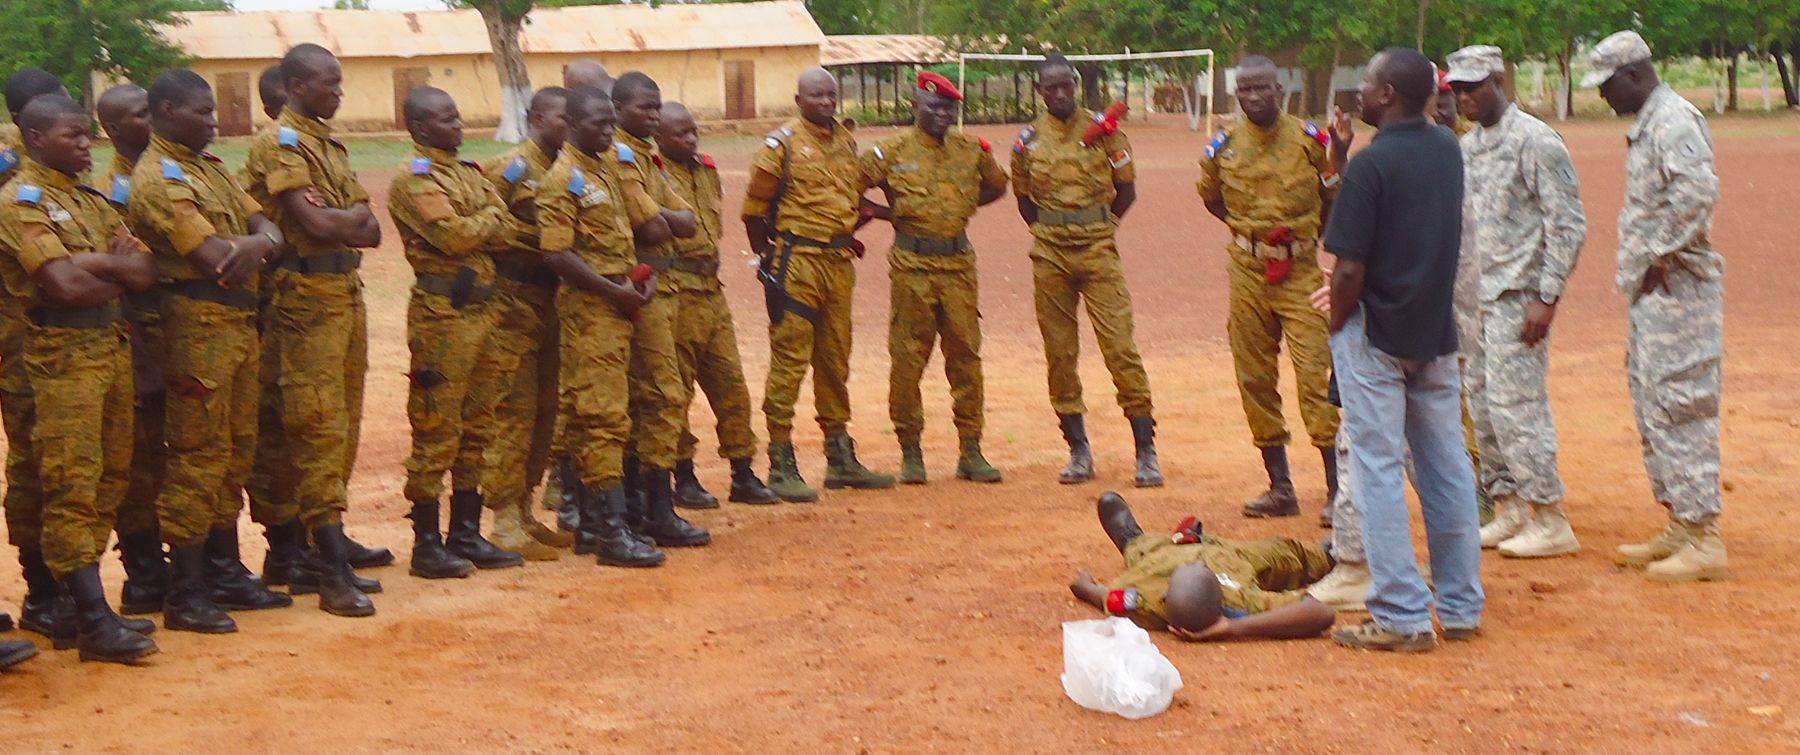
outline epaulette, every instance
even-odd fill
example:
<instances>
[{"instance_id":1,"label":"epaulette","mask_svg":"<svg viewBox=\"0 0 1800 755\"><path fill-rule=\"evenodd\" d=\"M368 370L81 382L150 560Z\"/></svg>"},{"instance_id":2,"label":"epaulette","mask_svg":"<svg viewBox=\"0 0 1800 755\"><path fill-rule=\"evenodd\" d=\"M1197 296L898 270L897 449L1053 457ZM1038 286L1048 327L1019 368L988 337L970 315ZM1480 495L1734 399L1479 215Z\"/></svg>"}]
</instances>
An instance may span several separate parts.
<instances>
[{"instance_id":1,"label":"epaulette","mask_svg":"<svg viewBox=\"0 0 1800 755\"><path fill-rule=\"evenodd\" d=\"M427 175L431 172L432 166L432 161L426 157L416 157L410 162L409 171L412 175Z\"/></svg>"},{"instance_id":2,"label":"epaulette","mask_svg":"<svg viewBox=\"0 0 1800 755\"><path fill-rule=\"evenodd\" d=\"M36 185L24 183L19 183L16 195L16 201L20 204L38 206L42 198L42 188Z\"/></svg>"},{"instance_id":3,"label":"epaulette","mask_svg":"<svg viewBox=\"0 0 1800 755\"><path fill-rule=\"evenodd\" d=\"M717 170L717 165L713 158L709 155L705 153L698 153L697 157L700 163L710 169Z\"/></svg>"},{"instance_id":4,"label":"epaulette","mask_svg":"<svg viewBox=\"0 0 1800 755\"><path fill-rule=\"evenodd\" d=\"M457 162L463 166L475 169L479 171L481 167L479 163L471 160L459 159Z\"/></svg>"},{"instance_id":5,"label":"epaulette","mask_svg":"<svg viewBox=\"0 0 1800 755\"><path fill-rule=\"evenodd\" d=\"M977 137L977 141L982 151L991 153L992 150L990 142L984 138Z\"/></svg>"},{"instance_id":6,"label":"epaulette","mask_svg":"<svg viewBox=\"0 0 1800 755\"><path fill-rule=\"evenodd\" d=\"M129 199L131 186L129 177L120 175L114 177L108 198L113 203L117 205L125 205Z\"/></svg>"},{"instance_id":7,"label":"epaulette","mask_svg":"<svg viewBox=\"0 0 1800 755\"><path fill-rule=\"evenodd\" d=\"M160 161L161 174L164 179L171 181L184 183L188 182L187 176L179 163L168 157L164 157Z\"/></svg>"},{"instance_id":8,"label":"epaulette","mask_svg":"<svg viewBox=\"0 0 1800 755\"><path fill-rule=\"evenodd\" d=\"M651 158L652 162L659 170L664 168L664 161L662 155L659 153L652 153Z\"/></svg>"},{"instance_id":9,"label":"epaulette","mask_svg":"<svg viewBox=\"0 0 1800 755\"><path fill-rule=\"evenodd\" d=\"M636 161L635 154L631 148L622 142L615 142L614 146L617 157L623 163L635 165Z\"/></svg>"},{"instance_id":10,"label":"epaulette","mask_svg":"<svg viewBox=\"0 0 1800 755\"><path fill-rule=\"evenodd\" d=\"M1303 132L1309 137L1316 141L1323 146L1329 146L1330 142L1330 136L1327 131L1319 129L1316 124L1310 121L1306 121L1303 125Z\"/></svg>"},{"instance_id":11,"label":"epaulette","mask_svg":"<svg viewBox=\"0 0 1800 755\"><path fill-rule=\"evenodd\" d=\"M290 127L283 126L278 128L277 135L277 141L279 146L293 148L299 147L299 135L297 131Z\"/></svg>"},{"instance_id":12,"label":"epaulette","mask_svg":"<svg viewBox=\"0 0 1800 755\"><path fill-rule=\"evenodd\" d=\"M212 153L203 151L199 153L200 157L214 163L224 163L223 159Z\"/></svg>"},{"instance_id":13,"label":"epaulette","mask_svg":"<svg viewBox=\"0 0 1800 755\"><path fill-rule=\"evenodd\" d=\"M1026 126L1021 131L1013 147L1014 153L1022 154L1035 139L1035 129L1031 126Z\"/></svg>"},{"instance_id":14,"label":"epaulette","mask_svg":"<svg viewBox=\"0 0 1800 755\"><path fill-rule=\"evenodd\" d=\"M771 148L779 148L793 136L793 132L791 128L784 126L772 132L764 139L764 143Z\"/></svg>"},{"instance_id":15,"label":"epaulette","mask_svg":"<svg viewBox=\"0 0 1800 755\"><path fill-rule=\"evenodd\" d=\"M502 178L510 184L517 184L519 180L523 177L528 167L528 161L525 156L521 155L514 158L502 172Z\"/></svg>"},{"instance_id":16,"label":"epaulette","mask_svg":"<svg viewBox=\"0 0 1800 755\"><path fill-rule=\"evenodd\" d=\"M0 172L5 172L10 171L19 165L20 160L15 149L9 147L0 151Z\"/></svg>"},{"instance_id":17,"label":"epaulette","mask_svg":"<svg viewBox=\"0 0 1800 755\"><path fill-rule=\"evenodd\" d=\"M585 174L578 168L572 168L569 182L566 189L572 194L578 197L585 193L586 185Z\"/></svg>"},{"instance_id":18,"label":"epaulette","mask_svg":"<svg viewBox=\"0 0 1800 755\"><path fill-rule=\"evenodd\" d=\"M1215 136L1205 149L1205 154L1208 159L1212 159L1216 157L1219 151L1228 143L1230 136L1229 132L1222 129Z\"/></svg>"}]
</instances>

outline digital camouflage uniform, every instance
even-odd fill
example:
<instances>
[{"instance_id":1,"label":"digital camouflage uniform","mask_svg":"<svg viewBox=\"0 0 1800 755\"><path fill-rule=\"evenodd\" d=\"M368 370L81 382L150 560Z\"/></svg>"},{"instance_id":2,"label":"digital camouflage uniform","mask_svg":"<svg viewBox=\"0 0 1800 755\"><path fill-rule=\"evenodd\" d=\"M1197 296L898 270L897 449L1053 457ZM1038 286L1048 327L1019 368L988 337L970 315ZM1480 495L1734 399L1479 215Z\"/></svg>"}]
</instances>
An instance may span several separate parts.
<instances>
[{"instance_id":1,"label":"digital camouflage uniform","mask_svg":"<svg viewBox=\"0 0 1800 755\"><path fill-rule=\"evenodd\" d=\"M628 375L634 323L600 296L572 285L562 285L555 296L560 328L560 410L566 446L582 483L593 490L606 490L621 482L623 453L630 431ZM642 184L620 175L625 170L613 154L587 155L571 144L562 150L539 184L536 200L540 247L546 256L571 250L598 274L622 281L637 263L633 229L661 212L657 203L642 191Z\"/></svg>"},{"instance_id":2,"label":"digital camouflage uniform","mask_svg":"<svg viewBox=\"0 0 1800 755\"><path fill-rule=\"evenodd\" d=\"M1235 617L1262 612L1299 602L1306 596L1305 588L1323 578L1331 569L1332 561L1321 547L1280 536L1251 541L1241 541L1205 536L1198 543L1176 544L1169 534L1147 533L1129 541L1123 553L1126 570L1106 584L1108 589L1136 589L1141 600L1135 616L1165 620L1164 601L1172 575L1181 566L1199 562L1215 573L1221 588L1221 605L1226 615Z\"/></svg>"},{"instance_id":3,"label":"digital camouflage uniform","mask_svg":"<svg viewBox=\"0 0 1800 755\"><path fill-rule=\"evenodd\" d=\"M790 300L819 312L817 324L791 311L769 327L771 355L762 408L771 444L790 444L795 404L809 365L812 369L816 421L827 438L845 431L851 418L847 383L852 342L852 295L856 280L855 255L848 245L866 184L861 174L855 142L849 131L836 123L829 131L801 118L790 120L766 138L752 160L751 175L742 212L744 218L765 217L782 167L782 151L790 153L789 182L774 229L778 235L776 256L791 251L786 270L786 292Z\"/></svg>"},{"instance_id":4,"label":"digital camouflage uniform","mask_svg":"<svg viewBox=\"0 0 1800 755\"><path fill-rule=\"evenodd\" d=\"M10 543L18 547L36 549L41 531L41 489L37 480L36 463L29 432L36 412L22 358L25 331L24 318L25 301L9 292L0 292L0 411L7 440L4 505ZM0 122L0 188L4 186L17 171L24 154L18 128L10 122Z\"/></svg>"},{"instance_id":5,"label":"digital camouflage uniform","mask_svg":"<svg viewBox=\"0 0 1800 755\"><path fill-rule=\"evenodd\" d=\"M281 421L280 354L270 329L275 317L274 299L277 289L272 273L264 275L258 291L259 373L260 387L257 408L257 433L252 467L245 486L252 521L266 527L291 522L299 506L293 497L296 474L287 451L286 434ZM240 186L256 197L255 178L246 164L237 175ZM281 128L280 123L270 122L258 127L252 138L252 143ZM293 247L284 238L281 256L293 254Z\"/></svg>"},{"instance_id":6,"label":"digital camouflage uniform","mask_svg":"<svg viewBox=\"0 0 1800 755\"><path fill-rule=\"evenodd\" d=\"M367 319L359 268L361 253L342 244L313 238L280 205L278 197L285 192L313 188L330 208L347 209L370 199L350 168L347 148L334 137L328 124L284 109L275 127L253 138L246 167L250 191L292 247L273 274L272 317L264 323L264 337L275 340L283 438L270 464L291 474L290 497L270 501L269 517L284 523L298 515L309 530L340 523L347 504L347 485L358 445L367 359Z\"/></svg>"},{"instance_id":7,"label":"digital camouflage uniform","mask_svg":"<svg viewBox=\"0 0 1800 755\"><path fill-rule=\"evenodd\" d=\"M729 459L748 459L756 454L758 441L751 426L752 408L737 343L734 321L718 275L721 262L718 244L722 236L722 186L718 170L711 158L702 154L685 161L663 160L670 187L695 209L700 228L694 238L676 240L677 258L666 275L680 293L675 335L681 376L689 407L693 402L695 384L705 395L714 415L719 456ZM699 441L692 433L684 406L683 429L677 451L677 461L692 461Z\"/></svg>"},{"instance_id":8,"label":"digital camouflage uniform","mask_svg":"<svg viewBox=\"0 0 1800 755\"><path fill-rule=\"evenodd\" d=\"M1464 314L1470 337L1461 340L1465 389L1480 451L1481 486L1494 496L1514 496L1534 504L1556 504L1564 498L1564 487L1556 466L1558 444L1546 387L1550 338L1529 347L1520 337L1528 305L1535 300L1555 303L1562 295L1587 234L1574 166L1560 136L1545 123L1511 104L1495 126L1478 128L1461 140L1465 163L1463 267L1470 269L1476 293L1473 310Z\"/></svg>"},{"instance_id":9,"label":"digital camouflage uniform","mask_svg":"<svg viewBox=\"0 0 1800 755\"><path fill-rule=\"evenodd\" d=\"M553 161L534 141L528 141L487 163L483 171L517 222L512 246L494 254L497 292L492 304L498 317L487 348L494 358L485 360L471 379L471 402L494 401L494 417L487 454L488 464L482 476L486 504L498 510L522 504L549 464L550 442L556 423L557 348L556 275L543 265L538 242L538 222L535 202L540 183ZM498 395L491 399L480 396L487 391Z\"/></svg>"},{"instance_id":10,"label":"digital camouflage uniform","mask_svg":"<svg viewBox=\"0 0 1800 755\"><path fill-rule=\"evenodd\" d=\"M1109 209L1117 194L1116 185L1136 181L1129 143L1122 131L1105 136L1090 148L1080 141L1094 114L1080 107L1066 122L1046 112L1023 130L1014 145L1010 171L1015 195L1030 199L1039 208L1038 222L1031 224L1034 301L1047 359L1049 393L1054 411L1061 416L1086 413L1078 370L1079 336L1076 310L1083 300L1103 358L1113 380L1119 405L1128 418L1150 418L1153 408L1148 380L1134 341L1131 303L1115 239L1118 220Z\"/></svg>"},{"instance_id":11,"label":"digital camouflage uniform","mask_svg":"<svg viewBox=\"0 0 1800 755\"><path fill-rule=\"evenodd\" d=\"M943 338L945 373L951 389L953 417L959 438L965 441L979 439L983 431L984 387L980 354L981 340L978 288L974 251L965 231L976 210L981 191L1006 187L1008 178L995 162L986 141L960 133L948 133L942 143L915 127L878 144L863 156L862 169L868 184L888 186L896 239L890 252L889 413L902 446L918 444L925 424L919 385L937 338Z\"/></svg>"},{"instance_id":12,"label":"digital camouflage uniform","mask_svg":"<svg viewBox=\"0 0 1800 755\"><path fill-rule=\"evenodd\" d=\"M634 327L630 374L632 430L627 452L639 459L647 470L672 470L681 436L686 426L685 415L689 400L687 381L683 381L675 337L681 286L666 272L678 253L673 240L637 249L637 259L659 271L657 296L642 309ZM692 209L672 187L654 153L655 144L618 128L613 159L620 164L620 178L638 183L643 193L664 210L678 212Z\"/></svg>"},{"instance_id":13,"label":"digital camouflage uniform","mask_svg":"<svg viewBox=\"0 0 1800 755\"><path fill-rule=\"evenodd\" d=\"M37 413L30 429L37 456L42 499L40 543L44 560L57 580L99 561L107 545L128 480L132 442L133 385L127 330L118 301L86 308L58 306L45 300L31 277L43 264L85 253L109 253L111 237L128 234L118 214L98 191L79 185L75 179L26 158L17 175L0 192L0 272L10 296L23 301L26 314L23 365ZM20 511L17 518L29 522L31 512ZM8 511L9 526L16 512Z\"/></svg>"},{"instance_id":14,"label":"digital camouflage uniform","mask_svg":"<svg viewBox=\"0 0 1800 755\"><path fill-rule=\"evenodd\" d=\"M249 219L263 210L216 157L155 136L133 172L129 214L134 229L156 255L162 299L162 336L159 350L164 376L171 388L166 412L169 450L168 477L158 502L163 540L176 547L201 544L213 529L235 528L242 506L241 490L250 470L256 439L256 408L259 395L259 337L255 326L258 277L238 288L222 288L213 273L195 268L186 256L210 238L229 239L249 234Z\"/></svg>"},{"instance_id":15,"label":"digital camouflage uniform","mask_svg":"<svg viewBox=\"0 0 1800 755\"><path fill-rule=\"evenodd\" d=\"M1326 315L1311 305L1309 296L1325 283L1317 258L1323 215L1336 193L1338 178L1329 161L1329 137L1314 124L1282 113L1271 128L1264 130L1247 119L1216 134L1200 161L1199 195L1205 202L1223 202L1228 212L1227 223L1233 238L1227 250L1230 299L1227 327L1240 395L1255 447L1285 446L1291 437L1281 407L1278 360L1284 336L1293 362L1301 414L1314 447L1334 446L1340 417L1327 398L1331 362ZM1265 260L1288 261L1293 265L1282 280L1271 284L1265 276ZM1271 229L1288 227L1294 241L1286 246L1265 243Z\"/></svg>"},{"instance_id":16,"label":"digital camouflage uniform","mask_svg":"<svg viewBox=\"0 0 1800 755\"><path fill-rule=\"evenodd\" d=\"M158 525L156 502L165 480L167 461L165 434L166 393L160 365L161 318L160 291L154 290L127 294L123 302L125 318L130 324L130 341L134 374L134 442L130 480L125 498L119 508L116 529L122 535L150 530ZM126 205L131 195L134 163L117 151L107 170L92 183L130 224ZM148 243L142 230L131 224L134 235Z\"/></svg>"},{"instance_id":17,"label":"digital camouflage uniform","mask_svg":"<svg viewBox=\"0 0 1800 755\"><path fill-rule=\"evenodd\" d=\"M1627 367L1645 465L1656 500L1669 508L1674 518L1688 525L1711 525L1721 513L1719 427L1723 350L1723 259L1712 247L1708 234L1719 190L1710 133L1700 112L1664 84L1651 93L1628 132L1626 199L1619 220L1618 289L1632 299L1629 311ZM1669 292L1637 293L1650 267L1660 260L1669 263Z\"/></svg>"}]
</instances>

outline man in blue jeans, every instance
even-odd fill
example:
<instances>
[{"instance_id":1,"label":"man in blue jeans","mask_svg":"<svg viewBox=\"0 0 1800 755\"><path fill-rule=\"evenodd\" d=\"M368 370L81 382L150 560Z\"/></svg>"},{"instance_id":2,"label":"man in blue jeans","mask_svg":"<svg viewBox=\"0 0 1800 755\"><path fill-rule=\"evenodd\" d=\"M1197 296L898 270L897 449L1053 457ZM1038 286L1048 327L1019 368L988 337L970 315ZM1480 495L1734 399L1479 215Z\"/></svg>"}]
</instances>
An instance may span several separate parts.
<instances>
[{"instance_id":1,"label":"man in blue jeans","mask_svg":"<svg viewBox=\"0 0 1800 755\"><path fill-rule=\"evenodd\" d=\"M1423 111L1435 88L1435 67L1417 51L1393 47L1372 60L1360 88L1361 120L1379 129L1371 144L1348 164L1323 244L1337 259L1331 279L1331 345L1349 441L1353 500L1363 518L1363 536L1372 585L1366 602L1373 620L1334 632L1333 639L1344 646L1420 653L1436 646L1431 613L1433 596L1419 573L1412 546L1403 472L1409 449L1416 468L1415 485L1421 501L1437 598L1437 613L1447 639L1465 639L1477 634L1484 598L1479 581L1479 522L1473 477L1462 435L1453 293L1460 244L1463 183L1461 154L1453 133L1426 120Z\"/></svg>"}]
</instances>

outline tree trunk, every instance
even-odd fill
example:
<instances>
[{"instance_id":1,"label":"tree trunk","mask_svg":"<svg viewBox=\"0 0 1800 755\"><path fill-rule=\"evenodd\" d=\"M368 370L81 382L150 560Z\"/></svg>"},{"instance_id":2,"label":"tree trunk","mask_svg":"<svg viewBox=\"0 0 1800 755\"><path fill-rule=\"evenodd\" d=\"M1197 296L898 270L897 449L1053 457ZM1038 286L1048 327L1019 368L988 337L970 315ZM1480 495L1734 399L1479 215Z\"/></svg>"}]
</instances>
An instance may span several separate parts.
<instances>
[{"instance_id":1,"label":"tree trunk","mask_svg":"<svg viewBox=\"0 0 1800 755\"><path fill-rule=\"evenodd\" d=\"M1566 50L1557 55L1556 60L1559 71L1559 81L1556 102L1557 117L1559 121L1567 119L1572 109L1572 89L1570 57L1571 53Z\"/></svg>"},{"instance_id":2,"label":"tree trunk","mask_svg":"<svg viewBox=\"0 0 1800 755\"><path fill-rule=\"evenodd\" d=\"M1416 48L1423 52L1423 42L1426 29L1426 25L1430 0L1419 0L1418 5L1416 29Z\"/></svg>"},{"instance_id":3,"label":"tree trunk","mask_svg":"<svg viewBox=\"0 0 1800 755\"><path fill-rule=\"evenodd\" d=\"M1081 80L1082 101L1085 108L1092 110L1102 110L1106 105L1101 100L1101 80L1104 73L1098 64L1089 62L1075 64Z\"/></svg>"},{"instance_id":4,"label":"tree trunk","mask_svg":"<svg viewBox=\"0 0 1800 755\"><path fill-rule=\"evenodd\" d=\"M1787 60L1787 50L1782 46L1776 44L1772 55L1781 81L1784 101L1789 108L1800 107L1800 95L1796 91L1792 75Z\"/></svg>"},{"instance_id":5,"label":"tree trunk","mask_svg":"<svg viewBox=\"0 0 1800 755\"><path fill-rule=\"evenodd\" d=\"M474 3L484 21L498 75L501 94L501 117L494 136L495 140L504 143L520 143L526 138L525 118L532 92L528 71L525 65L519 41L524 16L512 17L502 10L500 0Z\"/></svg>"},{"instance_id":6,"label":"tree trunk","mask_svg":"<svg viewBox=\"0 0 1800 755\"><path fill-rule=\"evenodd\" d=\"M1726 111L1731 112L1737 112L1739 105L1739 89L1738 84L1739 62L1740 55L1733 54L1728 61L1726 70L1727 90L1727 98Z\"/></svg>"}]
</instances>

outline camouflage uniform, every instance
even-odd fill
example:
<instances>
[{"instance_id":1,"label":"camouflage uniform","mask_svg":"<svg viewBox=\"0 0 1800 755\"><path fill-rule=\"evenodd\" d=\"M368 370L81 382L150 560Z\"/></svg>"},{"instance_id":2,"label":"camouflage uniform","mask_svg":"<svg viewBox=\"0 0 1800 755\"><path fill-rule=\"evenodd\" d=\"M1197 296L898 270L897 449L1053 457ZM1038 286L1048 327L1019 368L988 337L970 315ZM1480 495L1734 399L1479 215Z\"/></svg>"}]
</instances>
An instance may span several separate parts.
<instances>
[{"instance_id":1,"label":"camouflage uniform","mask_svg":"<svg viewBox=\"0 0 1800 755\"><path fill-rule=\"evenodd\" d=\"M569 284L558 288L556 301L560 330L560 409L567 446L581 482L593 490L606 490L622 480L622 457L630 430L627 384L634 323L600 296ZM622 280L637 263L632 230L661 212L657 203L643 192L641 183L623 177L624 168L612 154L588 156L572 145L562 150L540 182L535 199L541 250L548 255L571 250L598 274Z\"/></svg>"},{"instance_id":2,"label":"camouflage uniform","mask_svg":"<svg viewBox=\"0 0 1800 755\"><path fill-rule=\"evenodd\" d=\"M1325 283L1317 258L1317 242L1327 204L1335 197L1338 178L1331 166L1326 133L1313 124L1282 113L1272 128L1262 129L1247 119L1217 134L1200 161L1199 194L1205 202L1224 202L1233 239L1227 251L1230 309L1227 326L1240 395L1255 447L1286 446L1290 436L1281 408L1278 359L1284 335L1293 361L1301 414L1314 447L1328 448L1334 445L1339 422L1338 413L1326 398L1331 363L1325 314L1310 305L1309 295ZM1288 261L1293 266L1281 281L1270 283L1265 276L1265 260ZM1268 233L1276 227L1288 227L1294 240L1287 246L1264 243Z\"/></svg>"},{"instance_id":3,"label":"camouflage uniform","mask_svg":"<svg viewBox=\"0 0 1800 755\"><path fill-rule=\"evenodd\" d=\"M786 272L787 296L797 304L818 310L818 323L790 312L770 328L770 363L762 407L771 444L790 444L794 407L809 364L813 370L813 389L817 422L827 438L844 433L851 417L847 384L852 343L852 293L856 282L855 255L849 246L865 184L859 165L856 144L849 131L836 124L829 131L801 118L791 120L767 137L752 161L752 174L742 212L744 218L765 217L782 167L784 149L790 154L788 187L774 229L778 235L776 256L791 250Z\"/></svg>"},{"instance_id":4,"label":"camouflage uniform","mask_svg":"<svg viewBox=\"0 0 1800 755\"><path fill-rule=\"evenodd\" d=\"M125 498L119 509L116 530L123 535L151 530L157 526L157 499L165 481L167 462L165 423L166 393L160 364L161 318L160 291L154 290L127 294L123 304L125 317L130 324L130 339L136 396L134 402L134 442L130 480ZM100 189L115 209L130 221L126 208L132 189L132 174L135 164L121 153L116 153L108 169L93 185ZM142 240L148 241L142 230L133 225L131 230Z\"/></svg>"},{"instance_id":5,"label":"camouflage uniform","mask_svg":"<svg viewBox=\"0 0 1800 755\"><path fill-rule=\"evenodd\" d=\"M286 523L298 515L309 530L339 524L347 504L347 486L359 440L364 380L367 369L367 319L359 273L361 253L338 243L314 239L281 206L277 198L286 191L314 189L330 208L346 209L370 200L350 168L347 148L332 136L327 123L284 109L275 129L264 131L252 141L246 168L250 191L292 246L273 275L272 318L264 324L264 336L275 341L285 443L281 453L292 476L291 499L271 501L270 518Z\"/></svg>"},{"instance_id":6,"label":"camouflage uniform","mask_svg":"<svg viewBox=\"0 0 1800 755\"><path fill-rule=\"evenodd\" d=\"M717 167L709 156L699 155L687 161L664 160L670 187L695 209L701 230L694 238L676 240L678 256L667 275L679 292L678 320L675 328L677 353L688 406L692 404L696 383L705 394L715 417L719 456L729 459L746 459L755 455L758 441L751 427L752 409L737 343L733 318L718 275L720 260L719 242L722 236L722 186ZM683 428L676 456L678 461L693 461L698 440L692 433L684 407Z\"/></svg>"},{"instance_id":7,"label":"camouflage uniform","mask_svg":"<svg viewBox=\"0 0 1800 755\"><path fill-rule=\"evenodd\" d=\"M1562 295L1586 237L1586 223L1570 156L1559 135L1543 122L1511 104L1495 126L1476 129L1461 140L1466 165L1463 237L1463 268L1471 268L1476 292L1473 311L1463 314L1471 337L1462 341L1465 388L1480 450L1482 487L1495 496L1514 496L1534 504L1560 503L1565 490L1556 465L1558 446L1546 386L1550 338L1529 347L1519 338L1530 301L1556 302Z\"/></svg>"},{"instance_id":8,"label":"camouflage uniform","mask_svg":"<svg viewBox=\"0 0 1800 755\"><path fill-rule=\"evenodd\" d=\"M1216 574L1222 591L1221 605L1227 616L1242 616L1266 611L1299 602L1306 596L1305 588L1330 572L1332 561L1321 547L1279 536L1249 542L1206 536L1196 543L1176 544L1169 534L1146 533L1130 541L1123 552L1126 571L1106 584L1108 589L1137 589L1141 602L1135 615L1163 620L1164 601L1172 574L1181 566L1200 562Z\"/></svg>"},{"instance_id":9,"label":"camouflage uniform","mask_svg":"<svg viewBox=\"0 0 1800 755\"><path fill-rule=\"evenodd\" d=\"M495 357L481 363L495 374L479 371L470 377L472 402L495 402L487 468L482 477L486 503L497 509L521 505L548 465L550 437L556 423L557 316L554 308L558 282L554 273L542 265L538 242L536 193L553 160L533 141L528 141L493 160L483 170L520 226L511 248L494 254L497 293L492 305L499 315L487 350ZM498 394L492 399L480 395L490 391Z\"/></svg>"},{"instance_id":10,"label":"camouflage uniform","mask_svg":"<svg viewBox=\"0 0 1800 755\"><path fill-rule=\"evenodd\" d=\"M675 276L665 274L678 253L672 239L652 247L639 247L637 259L659 271L657 296L641 311L633 330L630 376L632 431L627 453L640 459L645 468L652 470L672 470L680 440L686 425L685 414L690 398L681 371L675 336L681 298ZM620 178L640 184L641 190L664 210L678 212L692 209L670 185L651 140L638 138L621 128L617 130L613 159L621 165Z\"/></svg>"},{"instance_id":11,"label":"camouflage uniform","mask_svg":"<svg viewBox=\"0 0 1800 755\"><path fill-rule=\"evenodd\" d=\"M296 476L287 449L286 432L281 423L280 356L271 328L275 317L274 299L277 288L271 275L265 275L259 290L257 322L259 336L259 390L257 408L257 432L252 468L245 485L252 521L267 527L291 522L299 507L293 498ZM246 164L237 175L240 186L254 195L255 180ZM278 123L270 122L259 127L253 136L252 144L282 127ZM281 256L293 255L293 247L284 240Z\"/></svg>"},{"instance_id":12,"label":"camouflage uniform","mask_svg":"<svg viewBox=\"0 0 1800 755\"><path fill-rule=\"evenodd\" d=\"M1688 525L1710 525L1721 512L1719 429L1723 348L1723 258L1711 247L1709 229L1719 190L1710 134L1701 113L1664 84L1648 96L1628 134L1626 195L1619 221L1618 288L1630 298L1627 366L1645 464L1656 500L1670 509L1674 518ZM1638 291L1650 267L1661 260L1670 264L1668 294L1659 288L1639 296Z\"/></svg>"},{"instance_id":13,"label":"camouflage uniform","mask_svg":"<svg viewBox=\"0 0 1800 755\"><path fill-rule=\"evenodd\" d=\"M966 234L967 224L977 210L981 191L1006 187L1008 178L991 156L987 142L961 133L948 133L942 143L915 127L885 141L863 155L862 170L868 183L889 186L896 240L889 254L891 290L889 412L902 446L918 444L925 424L919 384L938 336L943 338L946 376L951 388L953 417L960 439L967 441L982 437L984 394L980 352L981 340L978 289L974 252Z\"/></svg>"},{"instance_id":14,"label":"camouflage uniform","mask_svg":"<svg viewBox=\"0 0 1800 755\"><path fill-rule=\"evenodd\" d=\"M162 366L172 388L167 410L169 449L168 479L158 503L164 541L179 548L204 542L212 529L235 528L242 506L241 490L254 454L258 392L259 342L255 324L258 279L232 290L218 285L212 272L196 269L186 257L211 237L227 239L249 233L249 219L262 209L240 186L218 158L156 136L133 173L129 212L134 228L156 254L162 293Z\"/></svg>"},{"instance_id":15,"label":"camouflage uniform","mask_svg":"<svg viewBox=\"0 0 1800 755\"><path fill-rule=\"evenodd\" d=\"M1047 358L1049 392L1054 411L1061 416L1086 413L1078 371L1079 337L1076 309L1083 299L1104 361L1113 378L1120 407L1128 418L1148 418L1153 410L1148 380L1134 342L1131 302L1114 237L1118 220L1110 210L1117 184L1135 182L1135 171L1128 141L1122 131L1107 136L1089 148L1080 141L1094 114L1080 108L1065 122L1046 112L1020 133L1010 165L1014 194L1031 200L1039 209L1038 222L1031 224L1034 300Z\"/></svg>"},{"instance_id":16,"label":"camouflage uniform","mask_svg":"<svg viewBox=\"0 0 1800 755\"><path fill-rule=\"evenodd\" d=\"M42 527L42 493L31 432L37 413L23 359L26 332L25 311L29 302L25 297L12 292L9 285L0 295L0 412L7 441L4 508L10 545L33 551L39 547ZM9 122L0 122L0 187L4 186L17 172L25 157L18 127Z\"/></svg>"},{"instance_id":17,"label":"camouflage uniform","mask_svg":"<svg viewBox=\"0 0 1800 755\"><path fill-rule=\"evenodd\" d=\"M28 159L0 194L0 271L10 295L24 301L26 312L23 364L37 412L31 431L36 450L42 491L41 544L44 560L57 580L97 562L106 548L128 482L132 437L132 376L127 331L118 301L92 307L65 307L45 300L30 276L46 263L84 253L108 253L111 237L128 234L119 216L99 192L77 184L75 179Z\"/></svg>"}]
</instances>

